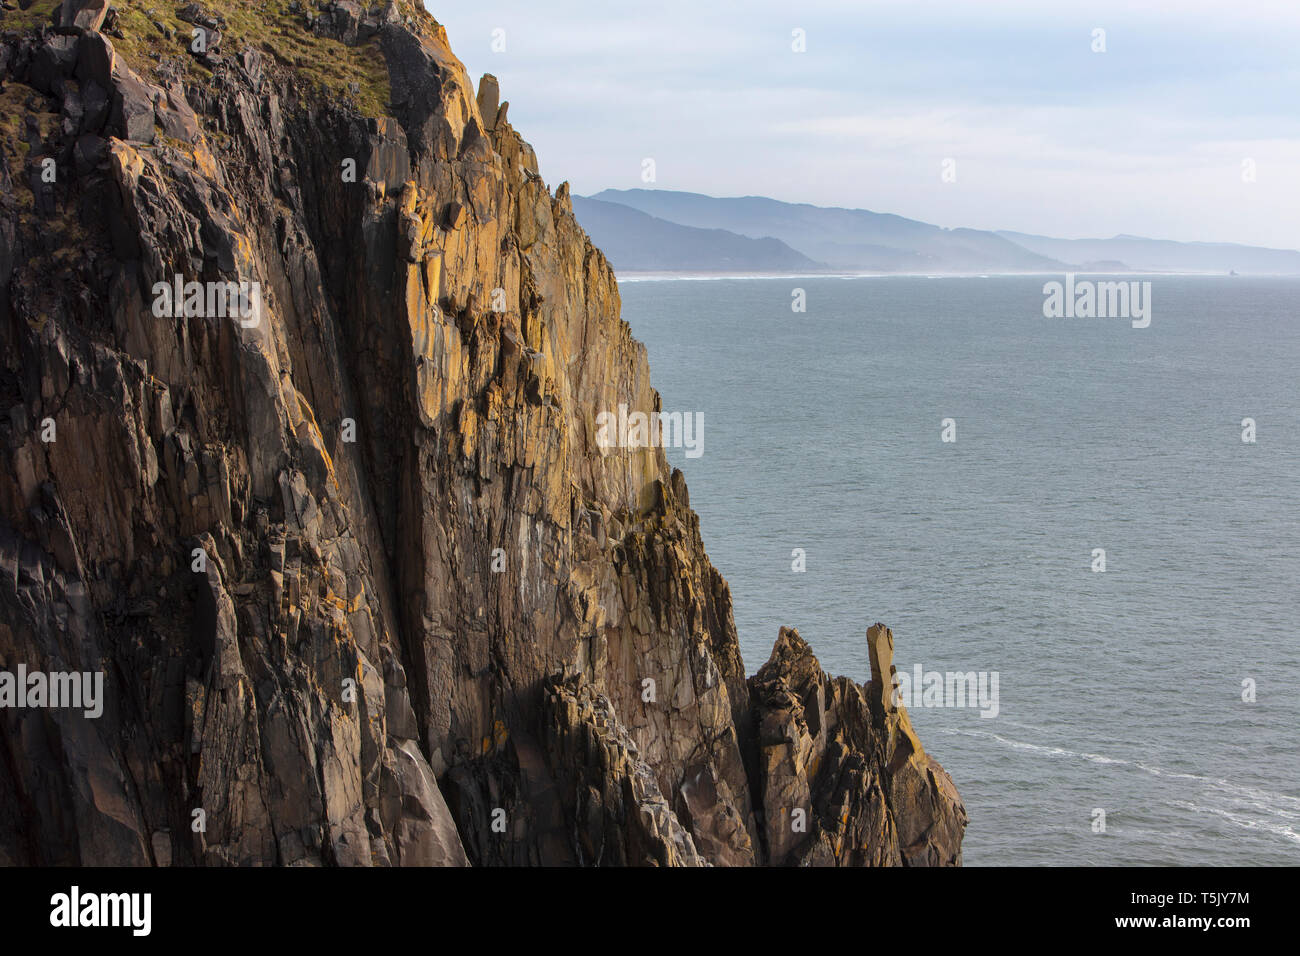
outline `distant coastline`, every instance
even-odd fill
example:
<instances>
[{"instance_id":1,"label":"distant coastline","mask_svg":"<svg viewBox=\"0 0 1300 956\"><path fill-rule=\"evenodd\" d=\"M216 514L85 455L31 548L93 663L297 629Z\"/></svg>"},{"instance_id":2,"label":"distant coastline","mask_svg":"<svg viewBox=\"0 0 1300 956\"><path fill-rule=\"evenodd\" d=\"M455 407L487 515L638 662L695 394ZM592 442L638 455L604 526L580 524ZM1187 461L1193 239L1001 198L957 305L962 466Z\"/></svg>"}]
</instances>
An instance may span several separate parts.
<instances>
[{"instance_id":1,"label":"distant coastline","mask_svg":"<svg viewBox=\"0 0 1300 956\"><path fill-rule=\"evenodd\" d=\"M1061 239L1028 233L945 227L870 210L794 204L757 196L723 198L663 189L606 190L589 197L573 196L574 215L619 274L626 276L826 276L1057 275L1067 271L1082 275L1300 275L1300 251L1210 242L1186 242L1119 235L1104 239Z\"/></svg>"},{"instance_id":2,"label":"distant coastline","mask_svg":"<svg viewBox=\"0 0 1300 956\"><path fill-rule=\"evenodd\" d=\"M690 272L622 271L615 268L618 283L662 281L772 280L779 279L866 279L917 278L936 279L969 278L1048 277L1061 276L1061 271L1011 272L957 272L945 273L923 272L819 272L797 273L721 272ZM1076 275L1099 276L1123 276L1127 278L1170 276L1215 278L1265 278L1296 279L1298 275L1290 273L1260 273L1234 274L1226 272L1166 271L1118 271L1071 269Z\"/></svg>"}]
</instances>

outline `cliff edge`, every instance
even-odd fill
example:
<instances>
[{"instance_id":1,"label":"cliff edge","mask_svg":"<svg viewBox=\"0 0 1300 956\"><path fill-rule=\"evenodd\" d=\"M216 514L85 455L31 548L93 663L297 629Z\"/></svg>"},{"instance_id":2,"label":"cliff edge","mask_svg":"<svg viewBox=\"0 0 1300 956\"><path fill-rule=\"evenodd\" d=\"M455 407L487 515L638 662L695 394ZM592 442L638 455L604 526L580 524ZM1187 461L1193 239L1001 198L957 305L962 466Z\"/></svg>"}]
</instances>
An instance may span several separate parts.
<instances>
[{"instance_id":1,"label":"cliff edge","mask_svg":"<svg viewBox=\"0 0 1300 956\"><path fill-rule=\"evenodd\" d=\"M131 0L22 0L0 14L0 672L48 675L41 702L30 683L0 709L0 865L958 864L966 813L953 786L891 699L892 635L880 624L868 631L871 683L828 678L796 631L782 630L770 661L747 682L726 583L706 557L683 477L657 448L601 448L595 416L618 407L658 411L643 347L628 332L612 270L573 217L567 184L551 193L489 76L474 90L440 26L417 2L172 4ZM101 674L98 715L65 699Z\"/></svg>"}]
</instances>

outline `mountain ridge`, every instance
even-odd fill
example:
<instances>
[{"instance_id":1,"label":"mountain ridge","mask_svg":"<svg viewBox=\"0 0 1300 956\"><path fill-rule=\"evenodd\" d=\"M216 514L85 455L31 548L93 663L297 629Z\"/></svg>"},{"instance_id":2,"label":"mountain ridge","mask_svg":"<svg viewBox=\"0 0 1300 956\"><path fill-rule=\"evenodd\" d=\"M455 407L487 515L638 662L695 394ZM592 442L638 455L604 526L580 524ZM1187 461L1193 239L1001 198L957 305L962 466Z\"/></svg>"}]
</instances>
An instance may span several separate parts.
<instances>
[{"instance_id":1,"label":"mountain ridge","mask_svg":"<svg viewBox=\"0 0 1300 956\"><path fill-rule=\"evenodd\" d=\"M1107 240L1066 240L1012 231L941 227L889 213L843 207L827 207L806 203L789 203L760 196L720 197L674 190L606 189L585 198L617 204L692 228L722 229L738 236L768 235L824 265L824 271L1041 274L1068 271L1226 273L1278 275L1300 274L1300 252L1230 243L1184 242L1119 235ZM599 238L630 245L624 236L598 227ZM633 264L619 271L647 271L634 259Z\"/></svg>"},{"instance_id":2,"label":"mountain ridge","mask_svg":"<svg viewBox=\"0 0 1300 956\"><path fill-rule=\"evenodd\" d=\"M603 190L589 198L626 205L650 215L695 228L723 229L746 237L772 236L833 271L986 271L1037 272L1064 268L1062 263L1028 251L1003 238L981 230L947 229L896 215L844 208L785 203L763 197L723 198L664 190Z\"/></svg>"},{"instance_id":3,"label":"mountain ridge","mask_svg":"<svg viewBox=\"0 0 1300 956\"><path fill-rule=\"evenodd\" d=\"M1165 240L1119 234L1109 239L1061 239L1009 231L998 231L1001 235L1026 248L1035 249L1045 254L1066 255L1082 260L1122 259L1131 271L1162 272L1193 272L1288 275L1300 273L1300 251L1222 242Z\"/></svg>"},{"instance_id":4,"label":"mountain ridge","mask_svg":"<svg viewBox=\"0 0 1300 956\"><path fill-rule=\"evenodd\" d=\"M722 229L700 229L669 222L620 204L573 196L574 210L584 228L602 250L617 271L787 271L819 269L823 266L772 237L748 238ZM623 263L635 263L635 270L623 270Z\"/></svg>"}]
</instances>

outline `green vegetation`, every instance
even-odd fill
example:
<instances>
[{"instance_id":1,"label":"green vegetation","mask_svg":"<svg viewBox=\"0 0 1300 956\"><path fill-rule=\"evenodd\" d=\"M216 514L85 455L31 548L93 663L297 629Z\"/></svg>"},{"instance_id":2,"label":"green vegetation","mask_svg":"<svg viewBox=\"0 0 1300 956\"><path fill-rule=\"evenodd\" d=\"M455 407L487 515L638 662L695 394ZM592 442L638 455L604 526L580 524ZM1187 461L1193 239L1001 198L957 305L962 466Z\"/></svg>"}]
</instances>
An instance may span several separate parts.
<instances>
[{"instance_id":1,"label":"green vegetation","mask_svg":"<svg viewBox=\"0 0 1300 956\"><path fill-rule=\"evenodd\" d=\"M306 26L307 11L316 9L311 2L300 2L298 14L290 11L291 0L214 0L200 4L207 12L224 18L227 24L219 48L224 55L232 56L247 48L258 50L297 74L305 84L327 100L351 103L363 115L380 116L389 114L389 85L386 65L376 38L356 47L314 35ZM188 53L193 26L176 16L188 4L165 0L114 0L122 38L111 37L115 49L141 76L154 77L159 63L170 59L198 78L209 71ZM36 0L25 10L6 11L0 23L0 30L26 30L48 25L61 0ZM403 13L412 14L415 8L403 2Z\"/></svg>"},{"instance_id":2,"label":"green vegetation","mask_svg":"<svg viewBox=\"0 0 1300 956\"><path fill-rule=\"evenodd\" d=\"M7 30L24 30L52 25L52 18L54 10L61 6L61 0L37 0L25 9L18 9L10 11L4 11L3 18L0 22L0 29ZM21 8L23 0L18 0Z\"/></svg>"},{"instance_id":3,"label":"green vegetation","mask_svg":"<svg viewBox=\"0 0 1300 956\"><path fill-rule=\"evenodd\" d=\"M26 141L24 117L27 113L24 104L30 91L26 88L9 83L0 94L0 154L7 166L10 179L14 184L13 198L22 209L34 208L34 199L27 185L26 167L31 145Z\"/></svg>"}]
</instances>

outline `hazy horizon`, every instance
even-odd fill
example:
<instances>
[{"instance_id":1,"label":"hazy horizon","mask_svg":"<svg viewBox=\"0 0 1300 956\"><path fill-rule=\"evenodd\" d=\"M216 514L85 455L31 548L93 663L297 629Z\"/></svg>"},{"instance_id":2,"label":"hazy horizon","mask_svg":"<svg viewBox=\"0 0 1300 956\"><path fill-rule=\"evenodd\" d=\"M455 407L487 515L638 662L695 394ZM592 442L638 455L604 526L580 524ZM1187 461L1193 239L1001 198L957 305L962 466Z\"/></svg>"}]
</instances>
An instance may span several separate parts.
<instances>
[{"instance_id":1,"label":"hazy horizon","mask_svg":"<svg viewBox=\"0 0 1300 956\"><path fill-rule=\"evenodd\" d=\"M1157 235L1144 235L1124 233L1109 235L1066 236L1045 233L1033 233L1022 230L992 230L987 231L1012 233L1073 241L1106 241L1116 239L1129 239L1159 242L1168 241L1207 245L1231 244L1244 245L1254 248L1271 248L1281 251L1300 251L1300 245L1292 247L1266 247L1251 243L1234 243L1224 240L1207 239L1203 240L1183 240ZM777 199L777 197L750 193L716 195L685 189L663 189L661 191L698 195L714 199ZM828 203L813 203L796 200L782 199L778 201L798 205L812 206L820 208L881 213L882 210ZM598 197L605 189L589 193L583 193L573 189L572 194L583 198L607 202L618 201L608 199L602 200ZM943 227L952 229L967 228L985 228L957 225ZM900 213L889 213L908 219L916 220L917 218ZM922 270L914 274L921 275L927 274ZM1050 274L1053 270L1047 270L1041 274ZM654 185L640 188L655 189ZM1199 274L1195 273L1169 273L1174 274ZM620 187L604 187L608 189L616 189ZM622 187L629 190L638 187Z\"/></svg>"},{"instance_id":2,"label":"hazy horizon","mask_svg":"<svg viewBox=\"0 0 1300 956\"><path fill-rule=\"evenodd\" d=\"M1000 0L975 7L954 2L881 3L864 10L828 1L794 7L769 2L709 9L667 0L648 24L638 8L612 9L569 1L543 10L512 0L466 9L427 4L475 80L486 71L497 75L515 127L536 147L549 186L568 180L576 194L591 195L606 189L650 188L871 210L949 227L1012 231L1065 239L1103 239L1124 235L1185 242L1232 243L1286 250L1300 249L1300 120L1292 111L1300 88L1293 52L1300 38L1300 6L1247 0L1229 8L1200 0L1154 2L1141 11L1111 0L1041 9L1021 0ZM642 179L645 159L654 159L654 182ZM795 52L794 30L803 30L804 52Z\"/></svg>"}]
</instances>

